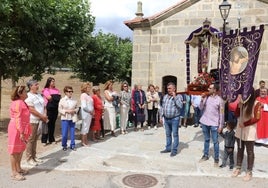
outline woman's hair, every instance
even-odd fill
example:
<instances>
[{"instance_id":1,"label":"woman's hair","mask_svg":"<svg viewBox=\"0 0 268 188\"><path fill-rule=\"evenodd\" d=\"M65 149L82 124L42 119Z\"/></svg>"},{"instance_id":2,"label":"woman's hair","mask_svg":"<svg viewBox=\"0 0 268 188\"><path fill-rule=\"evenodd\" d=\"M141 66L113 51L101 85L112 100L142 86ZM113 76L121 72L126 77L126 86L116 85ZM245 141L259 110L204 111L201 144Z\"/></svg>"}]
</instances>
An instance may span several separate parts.
<instances>
[{"instance_id":1,"label":"woman's hair","mask_svg":"<svg viewBox=\"0 0 268 188\"><path fill-rule=\"evenodd\" d=\"M11 94L11 100L13 101L19 99L20 97L21 96L18 96L22 94L25 89L26 91L26 86L23 86L19 85L21 86L16 86L13 90Z\"/></svg>"},{"instance_id":2,"label":"woman's hair","mask_svg":"<svg viewBox=\"0 0 268 188\"><path fill-rule=\"evenodd\" d=\"M90 83L88 82L84 82L83 84L82 82L81 89L81 93L86 93L87 92L87 88L90 87Z\"/></svg>"},{"instance_id":3,"label":"woman's hair","mask_svg":"<svg viewBox=\"0 0 268 188\"><path fill-rule=\"evenodd\" d=\"M255 91L253 87L251 93L251 94L248 100L245 104L246 109L245 114L246 116L250 117L252 113L255 101Z\"/></svg>"},{"instance_id":4,"label":"woman's hair","mask_svg":"<svg viewBox=\"0 0 268 188\"><path fill-rule=\"evenodd\" d=\"M56 80L52 77L49 77L49 79L48 77L44 88L49 88L50 86L51 81L55 80L54 81Z\"/></svg>"},{"instance_id":5,"label":"woman's hair","mask_svg":"<svg viewBox=\"0 0 268 188\"><path fill-rule=\"evenodd\" d=\"M128 82L124 81L121 85L121 91L125 90L124 89L124 85L125 85L129 86Z\"/></svg>"},{"instance_id":6,"label":"woman's hair","mask_svg":"<svg viewBox=\"0 0 268 188\"><path fill-rule=\"evenodd\" d=\"M152 87L155 89L155 86L153 84L149 84L147 91L148 90L149 92L151 86Z\"/></svg>"},{"instance_id":7,"label":"woman's hair","mask_svg":"<svg viewBox=\"0 0 268 188\"><path fill-rule=\"evenodd\" d=\"M68 90L72 90L74 89L70 86L65 86L63 90L65 94Z\"/></svg>"},{"instance_id":8,"label":"woman's hair","mask_svg":"<svg viewBox=\"0 0 268 188\"><path fill-rule=\"evenodd\" d=\"M99 92L100 90L101 89L97 86L93 86L92 89L93 94L96 94L98 90Z\"/></svg>"},{"instance_id":9,"label":"woman's hair","mask_svg":"<svg viewBox=\"0 0 268 188\"><path fill-rule=\"evenodd\" d=\"M104 85L104 90L107 90L112 83L113 85L113 81L112 80L108 80Z\"/></svg>"}]
</instances>

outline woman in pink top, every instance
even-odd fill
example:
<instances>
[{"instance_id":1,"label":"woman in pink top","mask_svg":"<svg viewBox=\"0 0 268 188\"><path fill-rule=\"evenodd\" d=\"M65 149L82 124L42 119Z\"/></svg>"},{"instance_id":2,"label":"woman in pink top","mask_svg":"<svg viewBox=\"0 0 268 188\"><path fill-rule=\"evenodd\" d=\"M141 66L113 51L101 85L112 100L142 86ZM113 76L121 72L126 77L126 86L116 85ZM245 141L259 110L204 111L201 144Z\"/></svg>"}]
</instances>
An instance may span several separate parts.
<instances>
[{"instance_id":1,"label":"woman in pink top","mask_svg":"<svg viewBox=\"0 0 268 188\"><path fill-rule=\"evenodd\" d=\"M28 140L29 135L31 134L30 117L30 113L28 108L25 102L23 101L27 98L26 87L24 86L17 86L13 91L11 95L11 99L12 101L10 107L10 121L8 127L8 152L10 155L11 166L12 172L12 178L19 181L21 180L25 180L25 179L24 175L29 171L21 169L21 161L23 153L23 152L26 148L26 144Z\"/></svg>"},{"instance_id":2,"label":"woman in pink top","mask_svg":"<svg viewBox=\"0 0 268 188\"><path fill-rule=\"evenodd\" d=\"M55 141L54 133L55 129L55 123L57 119L58 115L58 104L61 98L60 92L55 86L55 80L53 77L49 77L43 90L42 89L42 94L43 94L46 106L48 119L49 120L48 125L48 134L42 134L41 141L44 145L50 144Z\"/></svg>"}]
</instances>

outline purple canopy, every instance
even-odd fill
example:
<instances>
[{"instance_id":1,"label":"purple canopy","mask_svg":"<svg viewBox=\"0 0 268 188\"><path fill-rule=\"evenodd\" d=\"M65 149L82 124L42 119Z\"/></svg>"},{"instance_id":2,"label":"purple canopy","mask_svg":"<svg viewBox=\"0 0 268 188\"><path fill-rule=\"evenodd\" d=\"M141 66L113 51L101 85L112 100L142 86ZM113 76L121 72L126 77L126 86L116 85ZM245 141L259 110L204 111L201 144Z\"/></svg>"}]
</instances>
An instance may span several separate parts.
<instances>
[{"instance_id":1,"label":"purple canopy","mask_svg":"<svg viewBox=\"0 0 268 188\"><path fill-rule=\"evenodd\" d=\"M210 42L212 39L212 44L217 45L218 47L219 41L220 36L221 38L222 33L220 33L217 29L210 26L211 22L206 19L203 23L203 26L199 28L192 32L189 36L185 41L186 47L186 66L187 84L191 83L190 82L190 45L195 48L197 45L198 47L198 73L202 72L202 44L205 36L206 37L207 37Z\"/></svg>"}]
</instances>

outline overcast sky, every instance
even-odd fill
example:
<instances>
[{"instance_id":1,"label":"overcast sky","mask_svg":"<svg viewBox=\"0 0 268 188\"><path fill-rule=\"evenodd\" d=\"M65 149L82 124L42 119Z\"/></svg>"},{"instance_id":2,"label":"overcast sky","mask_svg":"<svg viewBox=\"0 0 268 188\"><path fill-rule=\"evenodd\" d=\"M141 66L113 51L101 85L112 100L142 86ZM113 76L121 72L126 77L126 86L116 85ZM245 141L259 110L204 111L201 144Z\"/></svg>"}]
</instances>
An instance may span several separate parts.
<instances>
[{"instance_id":1,"label":"overcast sky","mask_svg":"<svg viewBox=\"0 0 268 188\"><path fill-rule=\"evenodd\" d=\"M138 0L90 0L91 4L91 11L92 15L96 17L96 31L101 30L105 33L112 33L119 36L123 38L129 37L132 38L132 32L123 22L127 20L130 20L136 17L137 5ZM145 17L151 16L164 10L171 6L173 6L181 0L142 0L142 8L144 16Z\"/></svg>"}]
</instances>

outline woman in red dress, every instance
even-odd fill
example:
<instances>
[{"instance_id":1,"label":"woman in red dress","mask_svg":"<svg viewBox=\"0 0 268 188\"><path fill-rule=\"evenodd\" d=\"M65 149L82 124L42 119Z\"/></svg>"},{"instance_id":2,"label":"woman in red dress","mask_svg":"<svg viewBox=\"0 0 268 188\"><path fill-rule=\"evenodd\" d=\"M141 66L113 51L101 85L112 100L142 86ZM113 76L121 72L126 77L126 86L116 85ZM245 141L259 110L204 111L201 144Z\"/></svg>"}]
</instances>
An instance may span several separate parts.
<instances>
[{"instance_id":1,"label":"woman in red dress","mask_svg":"<svg viewBox=\"0 0 268 188\"><path fill-rule=\"evenodd\" d=\"M94 112L95 112L94 116L94 120L90 128L90 129L93 133L93 139L100 139L101 122L102 118L103 110L103 103L102 99L100 95L100 91L99 87L95 86L94 85L92 89L93 93L93 97L92 95L94 106Z\"/></svg>"},{"instance_id":2,"label":"woman in red dress","mask_svg":"<svg viewBox=\"0 0 268 188\"><path fill-rule=\"evenodd\" d=\"M23 176L29 171L21 169L21 161L23 153L26 148L26 144L31 133L30 118L30 112L28 108L28 107L24 101L27 97L26 88L26 86L17 86L13 91L11 95L11 99L12 101L10 107L10 121L8 127L8 152L10 155L10 160L11 164L12 176L11 174L12 179L20 181L27 179Z\"/></svg>"}]
</instances>

